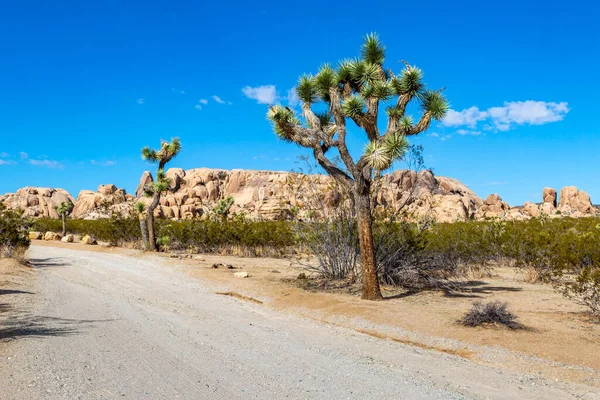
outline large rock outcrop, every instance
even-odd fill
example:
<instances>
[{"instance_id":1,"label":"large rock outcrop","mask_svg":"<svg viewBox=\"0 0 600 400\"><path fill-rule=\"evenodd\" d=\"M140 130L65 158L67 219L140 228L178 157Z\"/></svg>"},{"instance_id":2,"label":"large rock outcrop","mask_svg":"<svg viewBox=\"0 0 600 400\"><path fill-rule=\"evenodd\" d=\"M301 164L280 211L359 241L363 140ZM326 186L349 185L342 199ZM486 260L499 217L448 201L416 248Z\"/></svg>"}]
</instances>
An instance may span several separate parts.
<instances>
[{"instance_id":1,"label":"large rock outcrop","mask_svg":"<svg viewBox=\"0 0 600 400\"><path fill-rule=\"evenodd\" d=\"M246 170L227 170L203 168L185 170L178 168L172 168L165 173L171 182L171 191L162 197L159 205L155 211L155 216L172 219L190 219L209 215L218 202L230 196L235 200L230 211L234 214L243 214L252 219L280 219L305 218L320 210L329 215L346 198L332 179L325 175L308 175L285 172ZM484 201L457 179L436 176L430 171L417 172L406 170L398 170L382 177L374 203L375 210L387 215L401 211L404 217L409 219L432 218L439 222L451 222L478 219L498 218L505 220L519 220L547 216L558 218L562 216L581 217L597 215L599 211L592 205L589 194L574 187L564 187L557 199L557 191L551 188L543 188L541 203L526 202L522 207L511 207L496 194L489 195ZM95 191L82 190L79 194L76 201L63 189L34 188L28 187L0 197L0 202L12 209L24 209L26 216L58 218L55 208L65 201L74 203L72 217L93 219L109 217L113 213L126 214L132 212L136 201L149 204L150 199L144 196L144 187L154 181L151 172L143 172L134 197L112 184L102 185Z\"/></svg>"},{"instance_id":2,"label":"large rock outcrop","mask_svg":"<svg viewBox=\"0 0 600 400\"><path fill-rule=\"evenodd\" d=\"M126 207L113 207L116 205L120 205L134 199L132 195L127 195L125 189L119 189L113 184L99 185L96 192L88 190L82 190L78 196L72 214L72 218L102 218L109 217L113 211L120 212L124 211Z\"/></svg>"},{"instance_id":3,"label":"large rock outcrop","mask_svg":"<svg viewBox=\"0 0 600 400\"><path fill-rule=\"evenodd\" d=\"M74 204L75 202L73 198L67 191L60 189L33 187L20 188L16 193L8 193L0 198L0 200L8 209L18 209L23 210L25 216L36 217L59 218L56 208L60 206L63 202Z\"/></svg>"},{"instance_id":4,"label":"large rock outcrop","mask_svg":"<svg viewBox=\"0 0 600 400\"><path fill-rule=\"evenodd\" d=\"M593 206L589 195L585 191L581 190L574 186L568 186L561 189L559 198L558 209L561 213L576 216L595 215L597 210Z\"/></svg>"}]
</instances>

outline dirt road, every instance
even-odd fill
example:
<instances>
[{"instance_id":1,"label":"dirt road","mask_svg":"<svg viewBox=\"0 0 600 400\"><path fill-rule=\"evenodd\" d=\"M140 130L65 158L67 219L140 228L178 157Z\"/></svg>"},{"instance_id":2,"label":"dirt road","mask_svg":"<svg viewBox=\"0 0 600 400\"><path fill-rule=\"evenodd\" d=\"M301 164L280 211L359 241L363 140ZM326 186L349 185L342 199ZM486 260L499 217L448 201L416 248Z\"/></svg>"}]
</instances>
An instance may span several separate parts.
<instances>
[{"instance_id":1,"label":"dirt road","mask_svg":"<svg viewBox=\"0 0 600 400\"><path fill-rule=\"evenodd\" d=\"M0 363L0 399L230 399L271 398L392 399L516 398L600 398L587 387L547 381L534 377L510 373L474 363L459 357L425 350L278 312L261 305L215 294L220 289L207 282L192 279L179 268L165 265L159 257L131 256L33 246L28 253L38 278L34 291L21 295L21 312L0 320L6 326L21 334L3 342Z\"/></svg>"}]
</instances>

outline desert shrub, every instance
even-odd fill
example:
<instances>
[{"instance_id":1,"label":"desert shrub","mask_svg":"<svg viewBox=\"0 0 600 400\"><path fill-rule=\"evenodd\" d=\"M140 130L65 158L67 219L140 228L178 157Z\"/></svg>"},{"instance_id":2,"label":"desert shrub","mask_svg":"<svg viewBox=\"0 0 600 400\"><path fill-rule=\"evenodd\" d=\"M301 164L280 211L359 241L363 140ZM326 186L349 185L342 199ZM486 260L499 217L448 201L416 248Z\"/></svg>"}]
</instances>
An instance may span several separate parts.
<instances>
[{"instance_id":1,"label":"desert shrub","mask_svg":"<svg viewBox=\"0 0 600 400\"><path fill-rule=\"evenodd\" d=\"M523 326L516 321L516 316L509 311L508 310L508 304L505 302L495 301L484 303L478 301L473 303L472 307L458 322L465 326L474 327L489 324L499 324L513 329L517 329Z\"/></svg>"},{"instance_id":2,"label":"desert shrub","mask_svg":"<svg viewBox=\"0 0 600 400\"><path fill-rule=\"evenodd\" d=\"M295 225L297 237L315 259L304 262L300 259L298 263L300 266L312 272L316 272L319 276L330 279L345 279L356 280L360 275L358 270L359 254L359 241L356 221L343 215L339 215L321 222L299 223Z\"/></svg>"},{"instance_id":3,"label":"desert shrub","mask_svg":"<svg viewBox=\"0 0 600 400\"><path fill-rule=\"evenodd\" d=\"M28 235L28 231L32 223L27 219L22 217L22 212L11 210L7 210L4 205L0 203L0 258L9 258L7 257L22 258L26 250L29 246L30 242Z\"/></svg>"},{"instance_id":4,"label":"desert shrub","mask_svg":"<svg viewBox=\"0 0 600 400\"><path fill-rule=\"evenodd\" d=\"M402 287L411 290L433 289L454 290L458 289L457 283L461 280L464 274L461 268L461 260L454 254L429 247L427 233L430 224L424 224L396 222L397 223L376 223L375 228L376 255L379 275L382 282L386 284Z\"/></svg>"},{"instance_id":5,"label":"desert shrub","mask_svg":"<svg viewBox=\"0 0 600 400\"><path fill-rule=\"evenodd\" d=\"M263 255L280 256L293 252L293 247L296 243L296 238L291 224L286 221L251 221L239 216L229 221L220 221L208 219L204 220L170 221L163 220L159 222L158 227L159 236L166 236L170 238L169 248L173 250L187 250L212 253L225 253L250 256L259 256Z\"/></svg>"},{"instance_id":6,"label":"desert shrub","mask_svg":"<svg viewBox=\"0 0 600 400\"><path fill-rule=\"evenodd\" d=\"M139 228L139 222L137 218L129 217L123 217L115 214L111 218L94 220L72 219L68 219L66 223L68 232L81 235L89 235L101 241L107 242L114 245L121 245L131 242L139 242L141 239L141 234ZM39 219L34 222L33 229L44 232L49 231L60 232L62 228L62 224L60 220L44 218L45 219Z\"/></svg>"}]
</instances>

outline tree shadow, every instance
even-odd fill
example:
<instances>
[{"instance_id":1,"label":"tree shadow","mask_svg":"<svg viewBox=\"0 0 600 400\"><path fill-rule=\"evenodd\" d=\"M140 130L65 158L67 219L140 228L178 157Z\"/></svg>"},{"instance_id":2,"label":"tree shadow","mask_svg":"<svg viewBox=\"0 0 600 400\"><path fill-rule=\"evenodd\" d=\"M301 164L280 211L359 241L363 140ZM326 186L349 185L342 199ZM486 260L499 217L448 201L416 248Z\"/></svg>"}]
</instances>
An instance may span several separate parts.
<instances>
[{"instance_id":1,"label":"tree shadow","mask_svg":"<svg viewBox=\"0 0 600 400\"><path fill-rule=\"evenodd\" d=\"M64 261L63 261L59 258L33 258L28 260L29 264L36 268L55 267L62 266L66 266L70 264Z\"/></svg>"},{"instance_id":2,"label":"tree shadow","mask_svg":"<svg viewBox=\"0 0 600 400\"><path fill-rule=\"evenodd\" d=\"M35 293L27 291L16 290L12 289L0 289L0 295L19 294L35 294Z\"/></svg>"},{"instance_id":3,"label":"tree shadow","mask_svg":"<svg viewBox=\"0 0 600 400\"><path fill-rule=\"evenodd\" d=\"M409 289L402 293L384 297L384 300L390 300L406 298L420 293L434 291L443 292L444 297L455 298L482 298L482 295L489 294L496 292L517 292L522 291L522 288L507 286L493 286L483 281L466 281L464 282L460 282L452 283L451 287L447 288L433 288Z\"/></svg>"},{"instance_id":4,"label":"tree shadow","mask_svg":"<svg viewBox=\"0 0 600 400\"><path fill-rule=\"evenodd\" d=\"M116 319L94 320L70 319L43 316L25 315L15 316L6 318L0 329L0 343L28 337L51 337L68 336L82 333L84 329L93 327L95 323L114 321Z\"/></svg>"}]
</instances>

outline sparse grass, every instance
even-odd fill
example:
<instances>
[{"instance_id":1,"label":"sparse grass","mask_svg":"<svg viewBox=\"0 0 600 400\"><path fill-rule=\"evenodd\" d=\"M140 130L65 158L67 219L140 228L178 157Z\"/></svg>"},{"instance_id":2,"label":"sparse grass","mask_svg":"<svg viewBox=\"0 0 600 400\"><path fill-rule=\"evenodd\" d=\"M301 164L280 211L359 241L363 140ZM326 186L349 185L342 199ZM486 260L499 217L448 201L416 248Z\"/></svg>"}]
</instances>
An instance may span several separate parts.
<instances>
[{"instance_id":1,"label":"sparse grass","mask_svg":"<svg viewBox=\"0 0 600 400\"><path fill-rule=\"evenodd\" d=\"M508 310L508 304L505 302L495 301L484 303L478 301L473 303L472 307L459 321L460 324L470 327L475 327L489 324L506 326L511 329L522 329L524 326L516 321L517 317Z\"/></svg>"}]
</instances>

